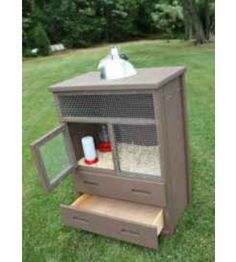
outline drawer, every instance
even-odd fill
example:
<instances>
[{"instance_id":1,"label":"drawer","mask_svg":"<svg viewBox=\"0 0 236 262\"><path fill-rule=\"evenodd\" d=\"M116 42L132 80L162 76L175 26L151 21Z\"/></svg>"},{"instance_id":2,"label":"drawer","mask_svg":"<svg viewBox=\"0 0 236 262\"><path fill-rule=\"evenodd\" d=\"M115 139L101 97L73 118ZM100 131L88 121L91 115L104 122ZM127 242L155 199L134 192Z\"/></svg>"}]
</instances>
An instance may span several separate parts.
<instances>
[{"instance_id":1,"label":"drawer","mask_svg":"<svg viewBox=\"0 0 236 262\"><path fill-rule=\"evenodd\" d=\"M164 226L163 211L162 209L154 206L140 204L128 201L120 200L92 195L83 194L70 206L61 205L61 211L65 224L70 226L121 240L156 249L158 248L158 236L161 232Z\"/></svg>"},{"instance_id":2,"label":"drawer","mask_svg":"<svg viewBox=\"0 0 236 262\"><path fill-rule=\"evenodd\" d=\"M77 193L85 193L108 197L121 199L145 204L158 206L165 207L166 205L165 185L164 182L159 182L137 179L130 178L122 176L118 176L93 172L89 173L83 171L75 174L75 185Z\"/></svg>"}]
</instances>

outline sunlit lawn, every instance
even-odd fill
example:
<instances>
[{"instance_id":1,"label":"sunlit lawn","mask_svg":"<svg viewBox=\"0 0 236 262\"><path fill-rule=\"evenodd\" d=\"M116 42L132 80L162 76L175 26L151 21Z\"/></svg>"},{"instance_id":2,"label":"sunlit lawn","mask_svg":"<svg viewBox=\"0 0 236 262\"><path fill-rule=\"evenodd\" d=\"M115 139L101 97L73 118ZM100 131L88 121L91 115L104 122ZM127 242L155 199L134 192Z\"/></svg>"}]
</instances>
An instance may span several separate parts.
<instances>
[{"instance_id":1,"label":"sunlit lawn","mask_svg":"<svg viewBox=\"0 0 236 262\"><path fill-rule=\"evenodd\" d=\"M99 60L108 52L110 46L65 52L65 53L44 58L37 58L23 61L23 258L25 262L55 262L84 261L88 262L111 261L144 262L153 261L173 262L177 261L182 262L200 261L198 262L214 261L214 48L213 44L199 46L179 41L141 41L119 45L122 51L128 55L131 61L137 68L161 66L186 65L188 69L187 76L187 96L190 149L190 164L192 180L193 200L177 227L176 232L171 238L161 240L159 252L71 228L64 226L59 211L60 203L69 204L75 199L71 178L68 178L51 193L45 193L42 189L39 182L28 145L35 139L58 125L58 120L53 97L48 91L48 86L55 83L95 69Z\"/></svg>"}]
</instances>

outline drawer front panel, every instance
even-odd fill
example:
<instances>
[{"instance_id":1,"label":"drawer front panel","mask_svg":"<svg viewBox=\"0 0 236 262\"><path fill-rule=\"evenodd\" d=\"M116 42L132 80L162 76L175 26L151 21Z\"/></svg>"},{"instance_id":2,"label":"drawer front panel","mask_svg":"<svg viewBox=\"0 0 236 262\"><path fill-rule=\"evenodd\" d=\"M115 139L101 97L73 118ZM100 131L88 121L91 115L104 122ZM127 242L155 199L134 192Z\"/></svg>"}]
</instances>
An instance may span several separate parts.
<instances>
[{"instance_id":1,"label":"drawer front panel","mask_svg":"<svg viewBox=\"0 0 236 262\"><path fill-rule=\"evenodd\" d=\"M98 173L94 173L80 172L75 175L75 185L77 193L88 193L114 198L132 201L141 203L163 207L167 206L166 205L165 188L165 183L159 183L152 181L147 181L134 179L123 177L119 177L112 175L105 175Z\"/></svg>"},{"instance_id":2,"label":"drawer front panel","mask_svg":"<svg viewBox=\"0 0 236 262\"><path fill-rule=\"evenodd\" d=\"M93 214L79 210L77 210L69 206L62 206L61 209L62 216L65 224L73 227L82 229L91 232L124 241L156 249L158 248L158 244L157 229L154 227L132 223L132 222L123 221L113 218L107 217L97 214Z\"/></svg>"}]
</instances>

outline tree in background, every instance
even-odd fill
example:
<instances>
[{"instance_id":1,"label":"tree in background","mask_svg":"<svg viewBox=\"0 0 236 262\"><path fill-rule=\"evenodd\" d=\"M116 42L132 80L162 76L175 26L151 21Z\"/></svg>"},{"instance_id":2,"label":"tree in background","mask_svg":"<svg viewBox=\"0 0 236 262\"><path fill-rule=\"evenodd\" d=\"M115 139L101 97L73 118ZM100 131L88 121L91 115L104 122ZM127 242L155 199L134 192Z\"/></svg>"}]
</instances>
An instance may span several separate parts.
<instances>
[{"instance_id":1,"label":"tree in background","mask_svg":"<svg viewBox=\"0 0 236 262\"><path fill-rule=\"evenodd\" d=\"M183 16L182 8L178 1L174 1L170 4L166 3L165 4L163 0L163 3L157 4L155 5L154 9L151 14L154 27L160 32L162 33L164 37L168 39L175 38L180 38L183 34L184 29Z\"/></svg>"},{"instance_id":2,"label":"tree in background","mask_svg":"<svg viewBox=\"0 0 236 262\"><path fill-rule=\"evenodd\" d=\"M41 23L38 23L32 32L32 38L34 42L34 44L38 49L38 54L43 55L48 55L50 50L50 43L47 35Z\"/></svg>"},{"instance_id":3,"label":"tree in background","mask_svg":"<svg viewBox=\"0 0 236 262\"><path fill-rule=\"evenodd\" d=\"M210 0L199 0L198 4L199 10L199 15L201 22L202 20L203 28L207 40L210 40L212 34L214 34L215 22L215 5L214 1Z\"/></svg>"},{"instance_id":4,"label":"tree in background","mask_svg":"<svg viewBox=\"0 0 236 262\"><path fill-rule=\"evenodd\" d=\"M144 35L152 34L156 32L156 28L153 24L153 18L151 14L152 14L155 8L155 5L160 1L146 0L139 0L138 3L138 11L135 23L136 23L140 35Z\"/></svg>"},{"instance_id":5,"label":"tree in background","mask_svg":"<svg viewBox=\"0 0 236 262\"><path fill-rule=\"evenodd\" d=\"M205 43L205 42L209 41L211 32L214 32L214 1L206 0L197 0L199 1L191 0L181 0L183 8L184 19L185 27L185 38L186 40L191 39L194 37L196 39L196 43L201 44Z\"/></svg>"},{"instance_id":6,"label":"tree in background","mask_svg":"<svg viewBox=\"0 0 236 262\"><path fill-rule=\"evenodd\" d=\"M196 43L202 44L209 40L210 36L214 30L214 0L23 0L23 22L22 26L23 42L23 50L37 48L33 32L37 26L41 23L39 33L43 35L44 39L48 38L52 44L60 43L64 43L66 47L71 48L86 47L105 42L117 42L146 37L171 38L175 38L196 39Z\"/></svg>"}]
</instances>

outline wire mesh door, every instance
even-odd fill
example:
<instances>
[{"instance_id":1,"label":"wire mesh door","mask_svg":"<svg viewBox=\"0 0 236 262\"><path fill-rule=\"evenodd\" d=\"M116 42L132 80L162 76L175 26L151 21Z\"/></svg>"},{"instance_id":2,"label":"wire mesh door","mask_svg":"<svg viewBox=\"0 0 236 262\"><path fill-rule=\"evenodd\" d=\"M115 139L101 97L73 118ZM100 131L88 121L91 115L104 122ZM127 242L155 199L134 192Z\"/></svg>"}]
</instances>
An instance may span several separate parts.
<instances>
[{"instance_id":1,"label":"wire mesh door","mask_svg":"<svg viewBox=\"0 0 236 262\"><path fill-rule=\"evenodd\" d=\"M63 124L45 135L31 144L31 146L34 158L38 173L40 177L43 187L48 191L52 189L66 176L71 173L74 168L76 162L67 126Z\"/></svg>"}]
</instances>

